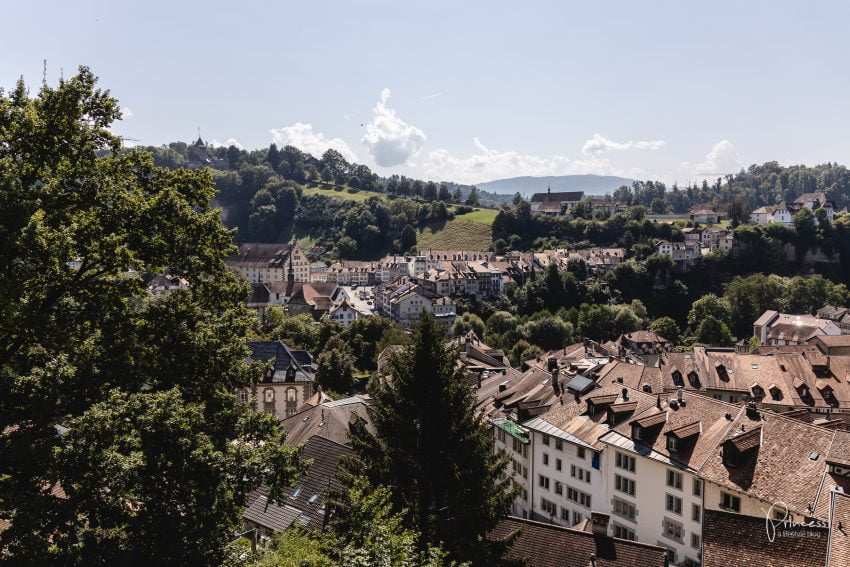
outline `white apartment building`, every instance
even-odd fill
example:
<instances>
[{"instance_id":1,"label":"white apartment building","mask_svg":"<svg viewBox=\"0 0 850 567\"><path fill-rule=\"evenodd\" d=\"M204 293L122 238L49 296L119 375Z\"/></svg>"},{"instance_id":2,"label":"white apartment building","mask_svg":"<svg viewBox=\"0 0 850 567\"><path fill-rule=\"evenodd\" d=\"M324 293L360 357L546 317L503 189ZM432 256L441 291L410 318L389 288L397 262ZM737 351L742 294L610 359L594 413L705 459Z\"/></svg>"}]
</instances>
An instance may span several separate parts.
<instances>
[{"instance_id":1,"label":"white apartment building","mask_svg":"<svg viewBox=\"0 0 850 567\"><path fill-rule=\"evenodd\" d=\"M531 506L530 495L532 491L530 477L532 468L530 454L530 438L528 430L505 418L500 418L493 421L494 429L494 452L504 451L510 458L507 474L513 474L513 484L519 488L519 492L511 506L511 514L518 517L527 518L531 515Z\"/></svg>"}]
</instances>

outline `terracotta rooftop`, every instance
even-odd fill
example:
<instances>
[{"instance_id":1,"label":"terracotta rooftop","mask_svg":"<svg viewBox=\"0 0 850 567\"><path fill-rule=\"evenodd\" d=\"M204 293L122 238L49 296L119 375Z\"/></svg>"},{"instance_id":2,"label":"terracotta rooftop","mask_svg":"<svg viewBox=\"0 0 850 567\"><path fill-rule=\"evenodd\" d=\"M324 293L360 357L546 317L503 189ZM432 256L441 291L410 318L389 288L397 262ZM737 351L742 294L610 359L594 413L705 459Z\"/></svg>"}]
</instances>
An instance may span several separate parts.
<instances>
[{"instance_id":1,"label":"terracotta rooftop","mask_svg":"<svg viewBox=\"0 0 850 567\"><path fill-rule=\"evenodd\" d=\"M301 445L314 436L318 436L340 444L347 445L349 441L348 433L350 424L358 417L363 418L371 428L370 418L368 414L366 400L359 396L333 401L327 401L319 405L307 408L283 420L280 425L287 433L286 444L291 445Z\"/></svg>"},{"instance_id":2,"label":"terracotta rooftop","mask_svg":"<svg viewBox=\"0 0 850 567\"><path fill-rule=\"evenodd\" d=\"M707 509L704 514L703 531L703 567L824 567L826 563L827 539L827 530L823 528L807 528L817 537L784 537L778 527L775 539L771 542L768 538L764 517L753 517Z\"/></svg>"},{"instance_id":3,"label":"terracotta rooftop","mask_svg":"<svg viewBox=\"0 0 850 567\"><path fill-rule=\"evenodd\" d=\"M517 534L516 540L502 559L501 565L515 565L522 560L530 567L588 567L591 563L591 557L595 558L595 567L661 567L666 565L667 551L661 547L611 537L539 522L510 517L501 521L488 536L492 540L502 540Z\"/></svg>"},{"instance_id":4,"label":"terracotta rooftop","mask_svg":"<svg viewBox=\"0 0 850 567\"><path fill-rule=\"evenodd\" d=\"M850 495L839 492L832 492L832 497L830 521L830 531L828 545L828 567L845 566L850 565Z\"/></svg>"},{"instance_id":5,"label":"terracotta rooftop","mask_svg":"<svg viewBox=\"0 0 850 567\"><path fill-rule=\"evenodd\" d=\"M624 437L631 438L632 434L630 423L637 421L644 427L648 427L644 423L657 423L660 419L662 425L649 431L638 444L681 464L697 470L713 455L718 445L733 424L734 417L743 412L743 408L715 400L706 396L683 391L682 398L684 405L675 400L677 395L672 394L668 401L662 398L662 409L658 410L655 406L636 414L633 419L617 426L614 430ZM701 432L689 443L679 446L675 452L668 450L666 434L687 426L691 427L695 422L701 423Z\"/></svg>"},{"instance_id":6,"label":"terracotta rooftop","mask_svg":"<svg viewBox=\"0 0 850 567\"><path fill-rule=\"evenodd\" d=\"M671 430L667 433L681 439L684 439L697 434L701 433L701 422L697 421Z\"/></svg>"},{"instance_id":7,"label":"terracotta rooftop","mask_svg":"<svg viewBox=\"0 0 850 567\"><path fill-rule=\"evenodd\" d=\"M658 410L647 415L643 415L632 422L635 423L641 427L645 428L654 427L667 421L667 413L662 410Z\"/></svg>"},{"instance_id":8,"label":"terracotta rooftop","mask_svg":"<svg viewBox=\"0 0 850 567\"><path fill-rule=\"evenodd\" d=\"M723 440L734 439L743 425L745 433L741 437L741 447L751 449L736 466L725 465L720 451L713 451L699 473L707 480L733 491L742 492L768 503L784 502L792 512L806 516L813 515L826 469L826 457L834 435L833 431L796 420L771 412L760 412L758 420L753 420L744 413L739 416ZM760 438L754 438L757 431Z\"/></svg>"}]
</instances>

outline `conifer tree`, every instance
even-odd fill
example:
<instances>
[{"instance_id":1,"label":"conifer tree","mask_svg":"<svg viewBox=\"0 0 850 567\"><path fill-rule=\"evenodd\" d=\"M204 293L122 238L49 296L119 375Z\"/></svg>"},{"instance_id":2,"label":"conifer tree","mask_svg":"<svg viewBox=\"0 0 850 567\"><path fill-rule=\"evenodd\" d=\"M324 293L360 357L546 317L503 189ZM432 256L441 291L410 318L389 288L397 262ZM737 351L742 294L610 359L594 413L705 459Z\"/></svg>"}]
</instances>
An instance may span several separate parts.
<instances>
[{"instance_id":1,"label":"conifer tree","mask_svg":"<svg viewBox=\"0 0 850 567\"><path fill-rule=\"evenodd\" d=\"M422 551L432 545L439 545L455 560L488 564L499 551L484 536L508 510L513 497L509 476L499 479L507 463L505 455L493 453L490 429L481 416L476 414L473 389L461 370L455 366L456 351L447 344L444 332L432 317L423 313L423 318L413 331L413 343L391 357L389 377L374 382L370 392L374 400L368 409L375 433L370 433L361 419L351 425L351 438L358 458L348 466L356 474L364 474L375 484L390 487L397 510L403 510L406 524L419 533L419 546Z\"/></svg>"}]
</instances>

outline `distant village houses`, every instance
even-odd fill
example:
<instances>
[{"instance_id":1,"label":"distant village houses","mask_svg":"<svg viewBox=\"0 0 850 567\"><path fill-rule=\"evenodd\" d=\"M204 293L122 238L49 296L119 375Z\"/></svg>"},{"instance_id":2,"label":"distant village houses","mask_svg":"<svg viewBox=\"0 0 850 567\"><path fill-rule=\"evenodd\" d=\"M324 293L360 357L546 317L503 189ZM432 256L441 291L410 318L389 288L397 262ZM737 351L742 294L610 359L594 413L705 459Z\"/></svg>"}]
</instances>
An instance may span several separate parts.
<instances>
[{"instance_id":1,"label":"distant village houses","mask_svg":"<svg viewBox=\"0 0 850 567\"><path fill-rule=\"evenodd\" d=\"M751 221L758 224L777 223L789 226L793 224L793 215L804 207L813 212L821 208L825 210L827 219L832 221L836 212L836 203L822 192L802 194L792 202L775 205L762 206L753 210L750 216Z\"/></svg>"}]
</instances>

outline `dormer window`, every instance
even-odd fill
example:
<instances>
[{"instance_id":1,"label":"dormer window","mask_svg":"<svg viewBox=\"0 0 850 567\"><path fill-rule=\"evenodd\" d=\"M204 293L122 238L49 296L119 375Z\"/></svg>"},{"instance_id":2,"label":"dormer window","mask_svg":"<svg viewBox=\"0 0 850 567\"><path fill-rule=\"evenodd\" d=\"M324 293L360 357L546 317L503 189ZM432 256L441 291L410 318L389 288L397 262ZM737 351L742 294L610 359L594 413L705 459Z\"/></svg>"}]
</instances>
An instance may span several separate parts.
<instances>
[{"instance_id":1,"label":"dormer window","mask_svg":"<svg viewBox=\"0 0 850 567\"><path fill-rule=\"evenodd\" d=\"M643 432L641 427L637 424L633 424L632 427L632 438L636 441L641 441Z\"/></svg>"},{"instance_id":2,"label":"dormer window","mask_svg":"<svg viewBox=\"0 0 850 567\"><path fill-rule=\"evenodd\" d=\"M739 453L734 447L733 445L727 443L723 446L722 450L723 462L725 466L732 467L736 467L737 465Z\"/></svg>"},{"instance_id":3,"label":"dormer window","mask_svg":"<svg viewBox=\"0 0 850 567\"><path fill-rule=\"evenodd\" d=\"M683 386L683 379L682 375L680 371L677 370L672 373L672 378L674 385L679 386Z\"/></svg>"},{"instance_id":4,"label":"dormer window","mask_svg":"<svg viewBox=\"0 0 850 567\"><path fill-rule=\"evenodd\" d=\"M675 436L669 435L667 441L667 445L668 451L673 452L679 451L678 450L678 440Z\"/></svg>"},{"instance_id":5,"label":"dormer window","mask_svg":"<svg viewBox=\"0 0 850 567\"><path fill-rule=\"evenodd\" d=\"M716 370L719 378L724 381L729 381L729 376L727 368L723 364L718 362L716 365Z\"/></svg>"},{"instance_id":6,"label":"dormer window","mask_svg":"<svg viewBox=\"0 0 850 567\"><path fill-rule=\"evenodd\" d=\"M769 388L769 392L773 400L781 400L782 398L782 392L777 386L773 385Z\"/></svg>"},{"instance_id":7,"label":"dormer window","mask_svg":"<svg viewBox=\"0 0 850 567\"><path fill-rule=\"evenodd\" d=\"M294 380L296 371L295 372L295 367L291 366L287 369L286 376L287 380Z\"/></svg>"},{"instance_id":8,"label":"dormer window","mask_svg":"<svg viewBox=\"0 0 850 567\"><path fill-rule=\"evenodd\" d=\"M764 395L764 391L761 386L757 385L753 385L755 386L752 386L751 390L753 397L758 398L762 398Z\"/></svg>"},{"instance_id":9,"label":"dormer window","mask_svg":"<svg viewBox=\"0 0 850 567\"><path fill-rule=\"evenodd\" d=\"M695 371L691 371L688 375L688 379L691 386L691 387L695 388L699 388L700 384L698 375Z\"/></svg>"}]
</instances>

